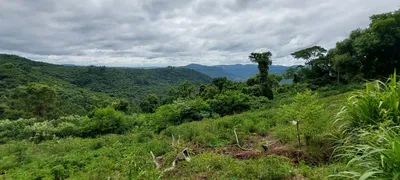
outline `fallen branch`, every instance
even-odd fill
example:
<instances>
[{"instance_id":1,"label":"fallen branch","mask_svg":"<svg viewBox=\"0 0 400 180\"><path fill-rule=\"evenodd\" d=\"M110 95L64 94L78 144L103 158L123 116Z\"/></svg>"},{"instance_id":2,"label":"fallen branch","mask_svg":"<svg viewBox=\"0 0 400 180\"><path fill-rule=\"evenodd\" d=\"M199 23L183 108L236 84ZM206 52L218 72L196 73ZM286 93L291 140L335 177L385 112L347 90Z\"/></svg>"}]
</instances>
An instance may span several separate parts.
<instances>
[{"instance_id":1,"label":"fallen branch","mask_svg":"<svg viewBox=\"0 0 400 180\"><path fill-rule=\"evenodd\" d=\"M253 149L247 149L241 146L239 142L236 130L236 128L234 128L234 133L236 140L237 146L241 149L246 151L250 151Z\"/></svg>"},{"instance_id":2,"label":"fallen branch","mask_svg":"<svg viewBox=\"0 0 400 180\"><path fill-rule=\"evenodd\" d=\"M155 156L151 150L150 152L152 156L153 160L153 161L156 165L156 168L158 169L162 168L161 167L160 163L158 163Z\"/></svg>"},{"instance_id":3,"label":"fallen branch","mask_svg":"<svg viewBox=\"0 0 400 180\"><path fill-rule=\"evenodd\" d=\"M172 140L171 144L177 154L176 158L172 161L171 166L171 167L164 169L161 173L160 178L163 174L163 173L174 170L179 161L190 161L191 159L188 149L188 148L183 149L182 151L178 153L177 149L179 148L180 144L180 137L179 135L177 141L175 141L175 138L173 134L172 136ZM157 160L161 157L158 157L156 158L152 151L150 151L153 161L156 165L157 169L159 169L162 167L161 162L160 164Z\"/></svg>"},{"instance_id":4,"label":"fallen branch","mask_svg":"<svg viewBox=\"0 0 400 180\"><path fill-rule=\"evenodd\" d=\"M189 156L188 148L186 148L181 152L179 153L175 159L171 164L171 167L168 168L163 171L163 173L170 171L174 169L175 169L177 163L184 160L189 162L191 159L190 154Z\"/></svg>"},{"instance_id":5,"label":"fallen branch","mask_svg":"<svg viewBox=\"0 0 400 180\"><path fill-rule=\"evenodd\" d=\"M171 136L172 136L172 142L171 143L172 147L175 147L175 142L174 144L175 141L173 133Z\"/></svg>"}]
</instances>

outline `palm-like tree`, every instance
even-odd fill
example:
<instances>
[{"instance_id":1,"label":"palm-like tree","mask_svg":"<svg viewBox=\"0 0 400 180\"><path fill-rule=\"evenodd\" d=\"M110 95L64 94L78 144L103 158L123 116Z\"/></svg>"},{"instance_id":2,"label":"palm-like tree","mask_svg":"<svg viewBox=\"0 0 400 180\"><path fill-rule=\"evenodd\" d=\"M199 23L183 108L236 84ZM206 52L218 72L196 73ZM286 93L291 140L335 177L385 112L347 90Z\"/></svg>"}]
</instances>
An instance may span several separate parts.
<instances>
[{"instance_id":1,"label":"palm-like tree","mask_svg":"<svg viewBox=\"0 0 400 180\"><path fill-rule=\"evenodd\" d=\"M268 51L269 52L256 53L254 52L250 54L249 58L251 62L253 62L258 63L259 75L260 82L264 96L268 97L269 99L273 99L273 96L271 88L269 86L267 81L268 75L269 66L272 64L272 60L271 59L272 53Z\"/></svg>"},{"instance_id":2,"label":"palm-like tree","mask_svg":"<svg viewBox=\"0 0 400 180\"><path fill-rule=\"evenodd\" d=\"M266 79L267 81L269 67L272 63L271 59L272 53L268 51L269 52L256 53L254 52L250 54L249 58L251 62L258 63L258 65L260 81L261 84L266 83Z\"/></svg>"}]
</instances>

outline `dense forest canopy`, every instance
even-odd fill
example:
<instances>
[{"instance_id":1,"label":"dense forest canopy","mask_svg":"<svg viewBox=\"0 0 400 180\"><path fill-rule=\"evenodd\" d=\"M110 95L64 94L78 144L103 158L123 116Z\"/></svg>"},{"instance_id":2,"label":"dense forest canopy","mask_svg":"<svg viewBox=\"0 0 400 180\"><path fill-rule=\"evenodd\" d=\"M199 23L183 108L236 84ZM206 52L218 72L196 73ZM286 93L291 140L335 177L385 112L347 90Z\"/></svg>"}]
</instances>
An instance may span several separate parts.
<instances>
[{"instance_id":1,"label":"dense forest canopy","mask_svg":"<svg viewBox=\"0 0 400 180\"><path fill-rule=\"evenodd\" d=\"M40 108L49 108L46 115L42 114L38 116L57 117L64 115L82 115L87 113L97 107L103 107L114 104L129 104L128 112L140 112L139 101L148 94L153 93L165 98L170 88L178 85L183 81L188 80L196 86L210 82L211 78L206 75L189 69L169 67L167 68L147 69L113 68L90 66L84 67L55 65L33 61L14 55L0 54L0 113L0 117L5 118L17 119L21 117L37 117L38 113L33 113L33 111L41 111ZM34 110L35 102L44 101L42 98L49 99Z\"/></svg>"}]
</instances>

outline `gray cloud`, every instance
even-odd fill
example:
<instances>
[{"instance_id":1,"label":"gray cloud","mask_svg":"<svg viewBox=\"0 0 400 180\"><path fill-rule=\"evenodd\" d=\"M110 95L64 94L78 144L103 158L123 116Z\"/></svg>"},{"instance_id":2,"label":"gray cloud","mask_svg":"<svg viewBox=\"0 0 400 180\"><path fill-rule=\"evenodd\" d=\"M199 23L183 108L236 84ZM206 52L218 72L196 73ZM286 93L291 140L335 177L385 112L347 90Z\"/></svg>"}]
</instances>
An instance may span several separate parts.
<instances>
[{"instance_id":1,"label":"gray cloud","mask_svg":"<svg viewBox=\"0 0 400 180\"><path fill-rule=\"evenodd\" d=\"M60 64L71 63L82 65L133 66L154 66L183 65L191 63L211 64L224 64L249 63L247 57L250 52L261 49L273 51L273 64L289 65L303 63L290 57L290 53L299 49L315 45L320 45L331 49L336 42L345 38L353 29L368 27L370 15L396 10L400 7L400 1L396 0L306 0L302 1L294 0L199 0L89 0L85 1L77 0L33 0L0 0L0 53L11 53L21 55L35 60Z\"/></svg>"}]
</instances>

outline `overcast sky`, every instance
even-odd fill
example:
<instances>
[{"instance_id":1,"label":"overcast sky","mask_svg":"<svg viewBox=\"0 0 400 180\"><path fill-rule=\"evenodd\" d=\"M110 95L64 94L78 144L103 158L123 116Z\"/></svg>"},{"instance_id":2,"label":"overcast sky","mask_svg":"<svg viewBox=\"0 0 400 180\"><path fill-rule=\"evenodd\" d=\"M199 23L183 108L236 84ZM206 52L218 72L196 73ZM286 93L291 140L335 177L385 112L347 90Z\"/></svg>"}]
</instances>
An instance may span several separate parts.
<instances>
[{"instance_id":1,"label":"overcast sky","mask_svg":"<svg viewBox=\"0 0 400 180\"><path fill-rule=\"evenodd\" d=\"M267 50L273 53L273 64L290 65L303 63L290 57L291 52L314 45L320 45L326 48L333 48L336 42L345 38L354 29L367 27L369 23L369 15L393 11L400 8L400 0L0 0L0 53L17 54L34 60L59 64L122 66L177 66L195 63L208 65L225 64L249 63L248 56L250 52L255 51Z\"/></svg>"}]
</instances>

